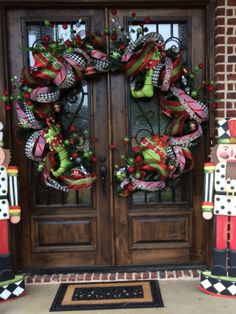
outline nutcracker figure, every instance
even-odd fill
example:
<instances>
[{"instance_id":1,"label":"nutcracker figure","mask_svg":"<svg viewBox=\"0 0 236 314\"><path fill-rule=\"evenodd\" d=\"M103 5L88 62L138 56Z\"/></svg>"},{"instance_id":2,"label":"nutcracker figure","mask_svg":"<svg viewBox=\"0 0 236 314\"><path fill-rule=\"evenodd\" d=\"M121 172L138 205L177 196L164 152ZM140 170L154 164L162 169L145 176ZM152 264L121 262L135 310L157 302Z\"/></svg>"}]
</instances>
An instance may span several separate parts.
<instances>
[{"instance_id":1,"label":"nutcracker figure","mask_svg":"<svg viewBox=\"0 0 236 314\"><path fill-rule=\"evenodd\" d=\"M209 163L205 163L204 168L204 200L202 204L203 218L208 220L214 217L212 260L212 265L211 272L205 271L201 273L201 280L200 289L210 294L214 294L222 296L236 297L236 119L230 118L217 120L218 144L211 149L211 159Z\"/></svg>"},{"instance_id":2,"label":"nutcracker figure","mask_svg":"<svg viewBox=\"0 0 236 314\"><path fill-rule=\"evenodd\" d=\"M9 221L14 224L18 223L20 220L20 207L18 201L18 184L17 180L18 176L18 171L17 167L9 166L10 158L10 151L3 148L3 126L0 121L0 301L4 301L20 296L24 291L24 280L23 276L15 276L11 268L11 255L9 249Z\"/></svg>"}]
</instances>

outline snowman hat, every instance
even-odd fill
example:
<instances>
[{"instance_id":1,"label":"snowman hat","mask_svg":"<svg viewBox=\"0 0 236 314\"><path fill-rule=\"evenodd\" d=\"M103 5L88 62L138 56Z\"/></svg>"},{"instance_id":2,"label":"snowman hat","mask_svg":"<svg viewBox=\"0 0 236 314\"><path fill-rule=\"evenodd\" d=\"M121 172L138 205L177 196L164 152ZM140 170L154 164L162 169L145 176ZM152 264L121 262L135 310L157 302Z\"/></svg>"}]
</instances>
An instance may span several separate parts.
<instances>
[{"instance_id":1,"label":"snowman hat","mask_svg":"<svg viewBox=\"0 0 236 314\"><path fill-rule=\"evenodd\" d=\"M219 119L217 122L217 131L218 135L217 142L219 144L236 144L236 118L222 118L224 119Z\"/></svg>"},{"instance_id":2,"label":"snowman hat","mask_svg":"<svg viewBox=\"0 0 236 314\"><path fill-rule=\"evenodd\" d=\"M3 124L0 120L0 147L3 147L3 143L4 145L3 140Z\"/></svg>"}]
</instances>

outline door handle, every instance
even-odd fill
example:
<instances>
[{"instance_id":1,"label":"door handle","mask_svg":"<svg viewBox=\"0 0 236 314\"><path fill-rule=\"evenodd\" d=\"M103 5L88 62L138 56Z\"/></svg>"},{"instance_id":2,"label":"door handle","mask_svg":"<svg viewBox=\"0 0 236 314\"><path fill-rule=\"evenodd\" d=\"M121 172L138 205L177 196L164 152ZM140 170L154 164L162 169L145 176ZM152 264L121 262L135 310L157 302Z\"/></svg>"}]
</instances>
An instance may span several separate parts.
<instances>
[{"instance_id":1,"label":"door handle","mask_svg":"<svg viewBox=\"0 0 236 314\"><path fill-rule=\"evenodd\" d=\"M99 169L102 181L102 185L103 195L107 194L106 193L106 180L107 170L107 166L103 164L101 165L100 165Z\"/></svg>"}]
</instances>

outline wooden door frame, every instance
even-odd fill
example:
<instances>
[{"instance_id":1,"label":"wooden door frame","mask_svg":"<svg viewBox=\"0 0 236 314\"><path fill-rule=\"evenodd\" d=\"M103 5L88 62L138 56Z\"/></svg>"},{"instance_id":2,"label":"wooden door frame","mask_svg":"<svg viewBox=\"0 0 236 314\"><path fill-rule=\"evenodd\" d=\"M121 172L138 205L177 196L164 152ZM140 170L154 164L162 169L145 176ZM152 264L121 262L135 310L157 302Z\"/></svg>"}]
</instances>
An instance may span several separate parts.
<instances>
[{"instance_id":1,"label":"wooden door frame","mask_svg":"<svg viewBox=\"0 0 236 314\"><path fill-rule=\"evenodd\" d=\"M155 0L139 0L138 4L135 0L129 0L129 3L125 0L70 0L66 2L63 0L24 0L23 2L20 0L0 0L0 43L3 43L0 46L0 91L7 89L10 85L10 73L8 63L9 60L7 54L8 40L7 36L6 21L7 11L13 9L15 10L25 8L33 10L34 9L52 8L59 9L71 7L82 8L97 7L106 8L110 8L114 7L118 8L169 8L169 7L194 9L195 8L201 8L205 11L206 21L205 25L206 36L205 48L206 56L205 64L207 69L206 76L206 80L214 80L214 63L215 65L214 54L214 33L215 5L214 0L159 0L157 4ZM6 145L6 147L12 149L12 139L14 135L10 128L11 122L11 113L5 113L4 106L0 106L0 119L3 123L5 127L4 137ZM214 111L211 107L210 109L209 133L207 135L206 133L208 146L214 137L214 128L215 120ZM15 264L17 262L17 250L20 246L16 239L20 228L15 226L12 229L12 249L14 249ZM208 228L208 235L206 236L207 248L207 262L210 263L211 234L209 228ZM12 156L12 163L17 164L17 160L15 156Z\"/></svg>"}]
</instances>

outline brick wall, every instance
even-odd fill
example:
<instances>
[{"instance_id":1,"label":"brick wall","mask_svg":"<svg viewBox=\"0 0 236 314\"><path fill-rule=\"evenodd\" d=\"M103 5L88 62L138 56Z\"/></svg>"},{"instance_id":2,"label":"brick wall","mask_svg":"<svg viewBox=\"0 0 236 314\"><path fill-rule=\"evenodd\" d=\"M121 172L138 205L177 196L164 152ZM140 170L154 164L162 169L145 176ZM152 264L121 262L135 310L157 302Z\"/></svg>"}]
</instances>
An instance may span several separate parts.
<instances>
[{"instance_id":1,"label":"brick wall","mask_svg":"<svg viewBox=\"0 0 236 314\"><path fill-rule=\"evenodd\" d=\"M217 85L216 88L216 94L220 101L217 106L216 111L216 118L225 117L236 117L236 0L216 0L215 11L216 15L215 24L215 69Z\"/></svg>"}]
</instances>

